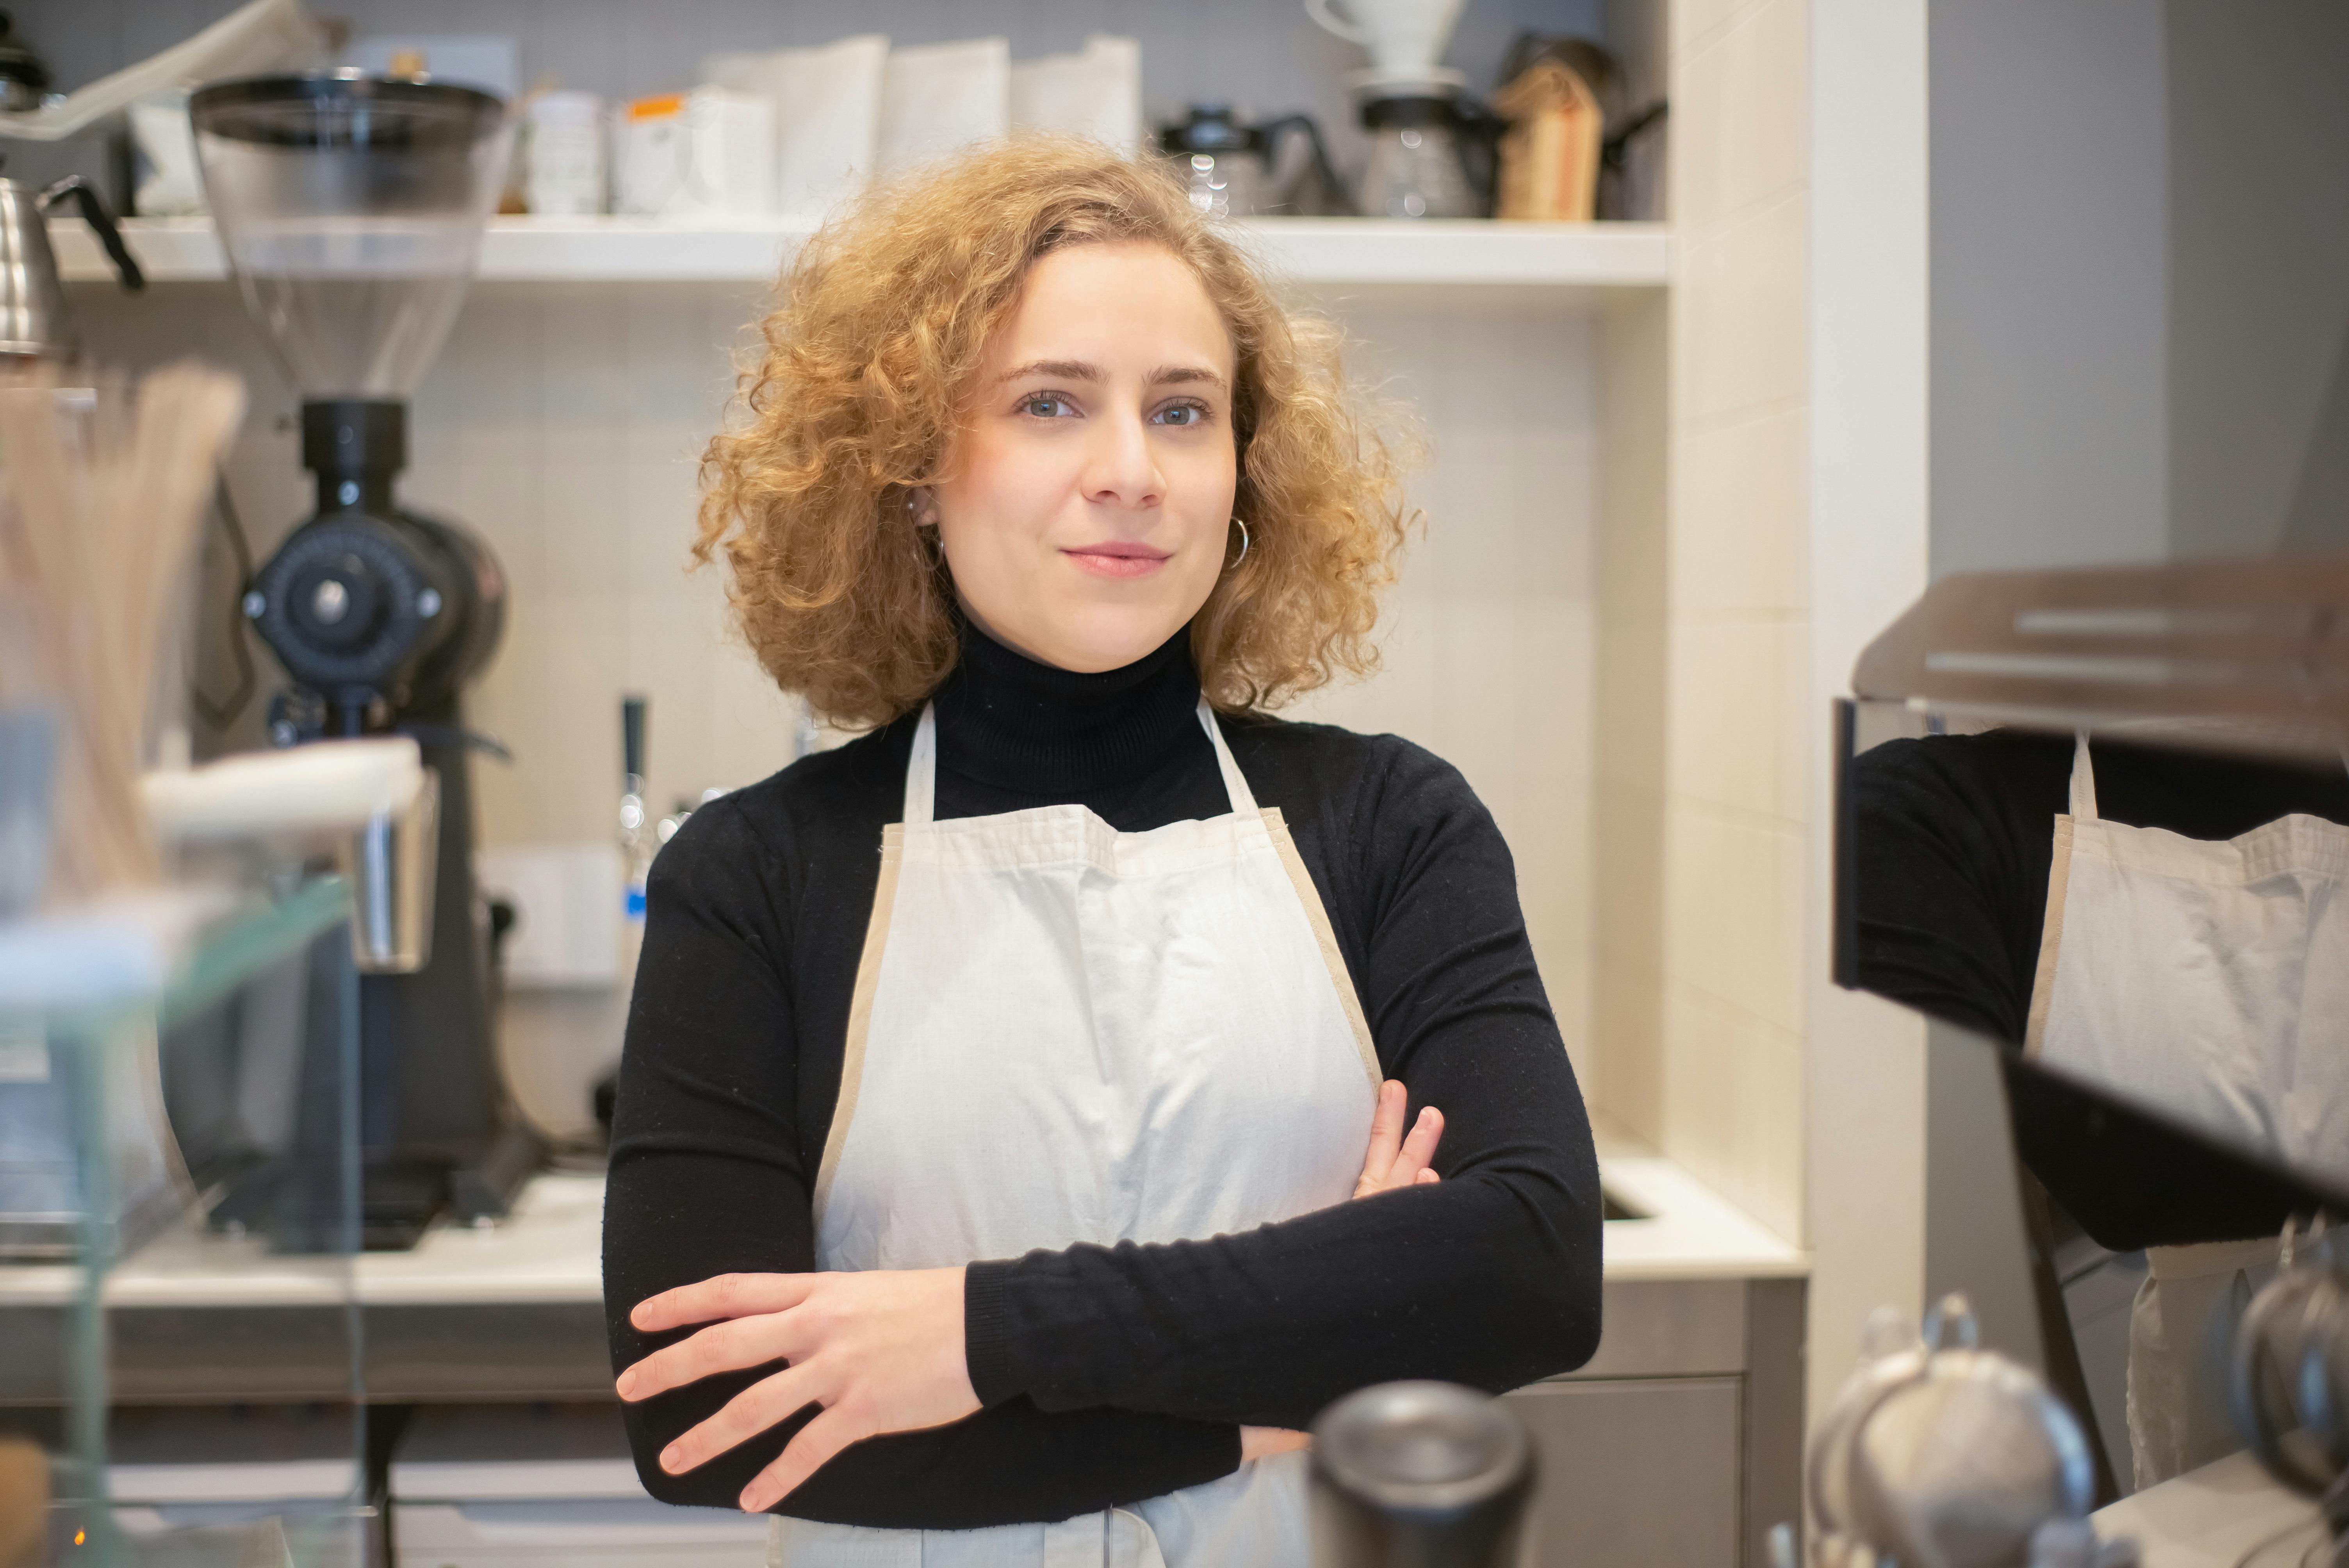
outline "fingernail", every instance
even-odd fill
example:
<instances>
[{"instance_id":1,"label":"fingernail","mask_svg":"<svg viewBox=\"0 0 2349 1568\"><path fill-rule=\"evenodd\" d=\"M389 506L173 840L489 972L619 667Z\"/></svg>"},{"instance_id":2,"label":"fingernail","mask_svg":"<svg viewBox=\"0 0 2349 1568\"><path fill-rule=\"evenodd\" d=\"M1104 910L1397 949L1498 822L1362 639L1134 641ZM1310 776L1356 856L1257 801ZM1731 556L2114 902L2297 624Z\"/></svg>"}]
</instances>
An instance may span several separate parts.
<instances>
[{"instance_id":1,"label":"fingernail","mask_svg":"<svg viewBox=\"0 0 2349 1568\"><path fill-rule=\"evenodd\" d=\"M660 1457L660 1465L663 1470L670 1473L676 1473L681 1470L683 1455L680 1447L673 1445L664 1450Z\"/></svg>"},{"instance_id":2,"label":"fingernail","mask_svg":"<svg viewBox=\"0 0 2349 1568\"><path fill-rule=\"evenodd\" d=\"M633 1397L636 1380L635 1374L631 1372L622 1374L616 1383L616 1391L621 1398L627 1399Z\"/></svg>"},{"instance_id":3,"label":"fingernail","mask_svg":"<svg viewBox=\"0 0 2349 1568\"><path fill-rule=\"evenodd\" d=\"M746 1491L740 1500L740 1506L743 1511L751 1513L763 1512L766 1506L765 1501Z\"/></svg>"}]
</instances>

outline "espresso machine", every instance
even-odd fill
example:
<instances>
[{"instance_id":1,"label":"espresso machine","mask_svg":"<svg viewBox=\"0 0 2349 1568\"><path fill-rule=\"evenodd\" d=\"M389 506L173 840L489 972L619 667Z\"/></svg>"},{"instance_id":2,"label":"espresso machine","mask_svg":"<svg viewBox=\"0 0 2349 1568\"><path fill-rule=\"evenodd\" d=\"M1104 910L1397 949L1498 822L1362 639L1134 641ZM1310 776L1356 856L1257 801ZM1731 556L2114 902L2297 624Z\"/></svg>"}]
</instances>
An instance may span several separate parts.
<instances>
[{"instance_id":1,"label":"espresso machine","mask_svg":"<svg viewBox=\"0 0 2349 1568\"><path fill-rule=\"evenodd\" d=\"M510 1109L494 1049L490 935L473 878L470 775L476 752L501 748L465 728L460 694L494 654L502 628L506 586L492 552L466 528L401 507L393 487L407 460L407 406L458 314L503 175L513 124L502 100L463 87L344 72L228 80L197 90L189 106L207 194L239 292L301 394L302 462L316 476L316 508L247 582L242 607L287 676L268 714L274 746L392 733L413 737L437 781L440 800L429 943L420 965L359 977L364 1238L372 1248L409 1245L444 1209L463 1221L499 1218L540 1151Z\"/></svg>"}]
</instances>

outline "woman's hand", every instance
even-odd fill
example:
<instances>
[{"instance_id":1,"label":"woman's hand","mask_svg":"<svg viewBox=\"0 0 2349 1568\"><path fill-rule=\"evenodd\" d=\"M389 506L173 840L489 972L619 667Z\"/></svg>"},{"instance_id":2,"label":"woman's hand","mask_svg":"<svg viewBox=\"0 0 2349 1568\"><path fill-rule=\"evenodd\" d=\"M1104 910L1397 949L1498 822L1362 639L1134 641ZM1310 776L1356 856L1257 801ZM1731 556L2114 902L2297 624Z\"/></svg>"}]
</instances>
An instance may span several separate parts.
<instances>
[{"instance_id":1,"label":"woman's hand","mask_svg":"<svg viewBox=\"0 0 2349 1568\"><path fill-rule=\"evenodd\" d=\"M1441 1179L1430 1165L1444 1128L1443 1113L1433 1106L1424 1107L1406 1139L1402 1126L1408 1108L1408 1091L1402 1081L1389 1079L1381 1084L1363 1170L1352 1195L1356 1199L1417 1184L1433 1184Z\"/></svg>"},{"instance_id":2,"label":"woman's hand","mask_svg":"<svg viewBox=\"0 0 2349 1568\"><path fill-rule=\"evenodd\" d=\"M957 1267L910 1271L724 1275L647 1298L630 1315L635 1328L651 1334L699 1323L711 1326L631 1366L617 1380L618 1396L631 1403L722 1373L788 1359L790 1367L751 1386L663 1450L660 1466L671 1474L690 1470L815 1403L824 1408L746 1488L738 1501L746 1512L764 1512L849 1445L872 1436L947 1424L981 1408L967 1372L964 1331L964 1270Z\"/></svg>"},{"instance_id":3,"label":"woman's hand","mask_svg":"<svg viewBox=\"0 0 2349 1568\"><path fill-rule=\"evenodd\" d=\"M1309 1449L1313 1440L1309 1433L1281 1429L1245 1426L1240 1429L1241 1443L1241 1462L1246 1463L1277 1454Z\"/></svg>"}]
</instances>

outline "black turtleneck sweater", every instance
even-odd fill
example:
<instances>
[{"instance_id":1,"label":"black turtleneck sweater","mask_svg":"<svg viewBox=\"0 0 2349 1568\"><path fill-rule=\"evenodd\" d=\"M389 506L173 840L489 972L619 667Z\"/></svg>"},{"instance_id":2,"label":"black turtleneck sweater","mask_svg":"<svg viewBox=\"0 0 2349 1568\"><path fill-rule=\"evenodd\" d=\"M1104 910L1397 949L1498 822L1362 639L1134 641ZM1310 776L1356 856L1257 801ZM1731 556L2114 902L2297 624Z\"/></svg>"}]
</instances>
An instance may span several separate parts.
<instances>
[{"instance_id":1,"label":"black turtleneck sweater","mask_svg":"<svg viewBox=\"0 0 2349 1568\"><path fill-rule=\"evenodd\" d=\"M1260 805L1281 809L1333 927L1386 1073L1447 1116L1435 1184L1344 1204L1247 1233L1159 1244L1079 1245L968 1265L965 1328L968 1370L984 1409L962 1423L857 1444L778 1507L801 1517L878 1526L955 1528L1063 1518L1210 1480L1236 1468L1241 1423L1300 1428L1343 1392L1394 1377L1442 1377L1498 1391L1581 1365L1598 1345L1601 1266L1599 1179L1584 1108L1529 950L1507 850L1488 814L1454 769L1401 739L1254 717L1225 718L1226 738ZM647 1295L726 1272L802 1272L814 1267L810 1194L838 1092L851 994L876 884L883 826L899 820L916 714L698 810L656 860L617 1097L605 1231L605 1283L616 1370L676 1337L636 1334L626 1314ZM1195 717L1199 686L1182 635L1133 666L1091 676L1042 666L969 631L957 668L936 694L941 820L1076 801L1126 832L1229 810L1211 747ZM655 1497L728 1508L812 1409L683 1478L657 1470L659 1449L771 1368L716 1378L626 1408L638 1470Z\"/></svg>"}]
</instances>

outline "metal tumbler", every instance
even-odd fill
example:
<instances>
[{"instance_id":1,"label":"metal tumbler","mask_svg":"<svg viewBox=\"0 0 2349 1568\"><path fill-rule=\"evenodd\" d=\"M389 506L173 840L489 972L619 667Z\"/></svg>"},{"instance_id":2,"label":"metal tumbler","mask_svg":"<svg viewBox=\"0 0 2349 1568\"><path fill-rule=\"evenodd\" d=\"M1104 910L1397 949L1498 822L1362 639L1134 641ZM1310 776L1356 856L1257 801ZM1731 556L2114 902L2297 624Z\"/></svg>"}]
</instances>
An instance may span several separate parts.
<instances>
[{"instance_id":1,"label":"metal tumbler","mask_svg":"<svg viewBox=\"0 0 2349 1568\"><path fill-rule=\"evenodd\" d=\"M351 945L358 970L372 974L410 974L421 969L429 958L439 853L439 777L429 768L411 804L402 812L378 812L350 836L343 858L352 891Z\"/></svg>"},{"instance_id":2,"label":"metal tumbler","mask_svg":"<svg viewBox=\"0 0 2349 1568\"><path fill-rule=\"evenodd\" d=\"M1312 1511L1316 1568L1514 1568L1520 1554L1525 1515L1535 1483L1533 1447L1524 1429L1501 1400L1456 1384L1403 1380L1364 1388L1329 1406L1314 1424Z\"/></svg>"}]
</instances>

